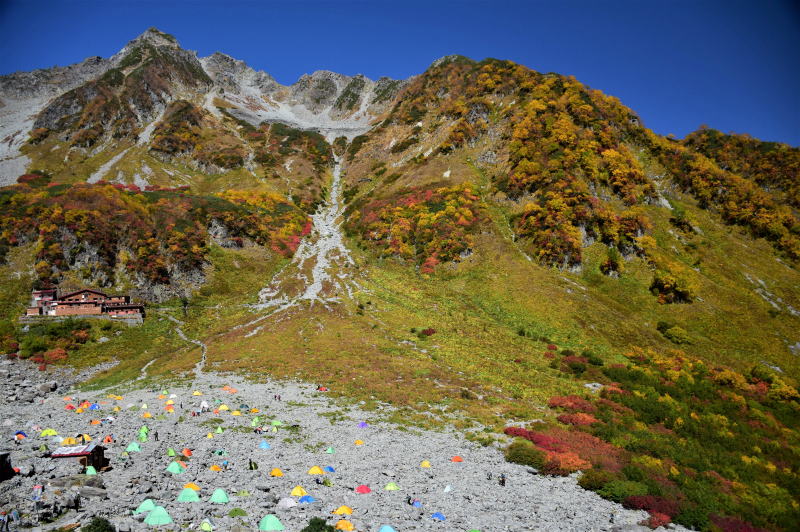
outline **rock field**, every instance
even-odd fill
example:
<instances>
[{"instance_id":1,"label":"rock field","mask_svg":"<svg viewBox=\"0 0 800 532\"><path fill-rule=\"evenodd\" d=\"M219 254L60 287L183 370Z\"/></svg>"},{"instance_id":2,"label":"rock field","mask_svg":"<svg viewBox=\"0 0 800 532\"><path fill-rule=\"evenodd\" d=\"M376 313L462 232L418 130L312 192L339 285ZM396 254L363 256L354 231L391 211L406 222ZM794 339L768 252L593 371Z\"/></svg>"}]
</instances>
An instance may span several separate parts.
<instances>
[{"instance_id":1,"label":"rock field","mask_svg":"<svg viewBox=\"0 0 800 532\"><path fill-rule=\"evenodd\" d=\"M532 469L504 462L501 450L469 442L455 431L421 431L381 422L390 406L369 412L333 399L308 384L296 382L248 383L236 377L203 372L192 385L165 389L136 389L143 381L111 390L84 392L71 387L89 374L73 375L63 369L40 372L29 363L5 360L0 362L0 414L2 429L0 452L10 452L11 465L20 473L0 484L0 510L17 509L23 516L17 526L49 531L72 523L88 523L94 515L107 517L120 531L152 529L143 521L147 513L131 513L146 498L165 508L174 522L160 529L198 529L205 518L217 530L256 530L264 515L275 514L288 531L300 531L312 517L323 517L333 526L344 516L360 531L377 531L386 524L400 532L414 530L468 531L582 530L638 530L647 513L628 510L579 487L575 477L540 477ZM39 436L48 427L64 437L87 433L100 445L105 435L113 435L116 442L104 444L111 468L88 477L76 459L50 459L40 448L44 443L53 452L59 445L56 437ZM180 454L185 447L193 452L183 473L173 474L166 469L175 459L167 455L170 447ZM176 502L180 492L189 481L198 485L200 502ZM225 489L230 502L218 505L208 501L216 488ZM99 404L99 410L65 410L67 403L79 407L82 401ZM315 502L302 502L290 492L300 485ZM202 400L218 411L191 416ZM341 504L353 508L351 517L331 514ZM123 451L136 440L142 452L130 452L127 461L122 459ZM307 473L314 466L336 470L321 476ZM44 486L40 504L32 501L36 484ZM267 432L259 435L252 426L255 416ZM165 412L165 403L174 395L174 413ZM150 430L145 442L139 436L143 424ZM17 430L29 435L17 444L14 440ZM114 417L114 421L91 425L91 420ZM272 468L281 468L284 477L270 477ZM368 485L372 493L357 493L355 487ZM59 505L60 515L51 516L54 501ZM508 477L505 487L498 483L500 473ZM394 491L384 489L392 481L400 488ZM421 506L409 505L408 498L420 500ZM250 459L258 465L257 471L248 469ZM444 522L431 518L437 512L445 517ZM259 448L261 441L268 442L270 449ZM463 457L463 462L452 462L453 456ZM427 459L432 467L419 467ZM282 422L273 431L273 420Z\"/></svg>"}]
</instances>

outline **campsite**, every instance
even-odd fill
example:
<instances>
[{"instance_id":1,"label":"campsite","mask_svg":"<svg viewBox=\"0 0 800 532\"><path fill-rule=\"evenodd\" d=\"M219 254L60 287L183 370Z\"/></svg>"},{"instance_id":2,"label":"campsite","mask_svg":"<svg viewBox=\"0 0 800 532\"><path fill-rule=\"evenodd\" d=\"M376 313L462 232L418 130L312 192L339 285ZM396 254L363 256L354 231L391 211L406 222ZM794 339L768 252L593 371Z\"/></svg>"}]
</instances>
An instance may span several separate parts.
<instances>
[{"instance_id":1,"label":"campsite","mask_svg":"<svg viewBox=\"0 0 800 532\"><path fill-rule=\"evenodd\" d=\"M229 375L201 373L193 382L173 385L133 382L108 390L81 391L76 385L88 375L70 375L65 368L44 373L23 361L0 361L0 374L5 390L15 390L5 383L22 382L39 391L31 401L4 394L1 408L3 443L0 452L9 452L15 476L0 483L0 507L20 513L19 526L54 531L78 523L85 526L96 516L107 518L119 530L301 530L316 516L339 530L398 532L414 530L512 531L533 515L539 529L630 530L646 517L646 512L628 510L578 486L575 477L537 476L527 467L506 463L500 450L467 441L454 429L432 431L384 422L388 404L369 412L301 382L251 382ZM106 464L51 456L66 447L103 447ZM45 385L55 378L61 382L54 391ZM505 487L497 481L504 474Z\"/></svg>"}]
</instances>

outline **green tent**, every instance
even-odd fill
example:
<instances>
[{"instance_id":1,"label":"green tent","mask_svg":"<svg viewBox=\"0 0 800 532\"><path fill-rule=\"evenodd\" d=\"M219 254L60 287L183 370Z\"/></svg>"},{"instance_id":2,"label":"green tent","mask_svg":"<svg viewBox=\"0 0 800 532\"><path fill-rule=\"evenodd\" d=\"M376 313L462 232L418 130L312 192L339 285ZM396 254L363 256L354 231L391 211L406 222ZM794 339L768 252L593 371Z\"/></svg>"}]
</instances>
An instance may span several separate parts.
<instances>
[{"instance_id":1,"label":"green tent","mask_svg":"<svg viewBox=\"0 0 800 532\"><path fill-rule=\"evenodd\" d=\"M126 452L141 452L141 449L140 444L134 441L129 444L126 448Z\"/></svg>"},{"instance_id":2,"label":"green tent","mask_svg":"<svg viewBox=\"0 0 800 532\"><path fill-rule=\"evenodd\" d=\"M279 420L273 420L271 423L272 426L281 426L284 424Z\"/></svg>"},{"instance_id":3,"label":"green tent","mask_svg":"<svg viewBox=\"0 0 800 532\"><path fill-rule=\"evenodd\" d=\"M335 452L334 448L332 447L328 447L325 452L328 454L334 454Z\"/></svg>"},{"instance_id":4,"label":"green tent","mask_svg":"<svg viewBox=\"0 0 800 532\"><path fill-rule=\"evenodd\" d=\"M200 502L200 499L196 491L190 488L183 488L176 500L179 502Z\"/></svg>"},{"instance_id":5,"label":"green tent","mask_svg":"<svg viewBox=\"0 0 800 532\"><path fill-rule=\"evenodd\" d=\"M167 456L171 457L175 457L177 453L176 452L173 448L169 447L166 452Z\"/></svg>"},{"instance_id":6,"label":"green tent","mask_svg":"<svg viewBox=\"0 0 800 532\"><path fill-rule=\"evenodd\" d=\"M229 502L229 498L226 492L222 488L217 488L212 494L208 502L219 504L224 504Z\"/></svg>"},{"instance_id":7,"label":"green tent","mask_svg":"<svg viewBox=\"0 0 800 532\"><path fill-rule=\"evenodd\" d=\"M259 417L256 417L252 419L250 425L251 427L255 427L258 426L259 422Z\"/></svg>"},{"instance_id":8,"label":"green tent","mask_svg":"<svg viewBox=\"0 0 800 532\"><path fill-rule=\"evenodd\" d=\"M222 434L224 431L221 426L218 426L215 431L216 434Z\"/></svg>"},{"instance_id":9,"label":"green tent","mask_svg":"<svg viewBox=\"0 0 800 532\"><path fill-rule=\"evenodd\" d=\"M147 516L144 520L145 523L151 526L158 526L165 525L173 523L173 521L163 506L156 506Z\"/></svg>"},{"instance_id":10,"label":"green tent","mask_svg":"<svg viewBox=\"0 0 800 532\"><path fill-rule=\"evenodd\" d=\"M212 524L208 519L204 519L200 525L200 529L205 532L211 532L214 528Z\"/></svg>"},{"instance_id":11,"label":"green tent","mask_svg":"<svg viewBox=\"0 0 800 532\"><path fill-rule=\"evenodd\" d=\"M139 432L141 434L147 434L149 433L149 429L146 425L142 425L144 426L140 427Z\"/></svg>"},{"instance_id":12,"label":"green tent","mask_svg":"<svg viewBox=\"0 0 800 532\"><path fill-rule=\"evenodd\" d=\"M151 499L147 498L134 510L131 512L134 514L146 513L152 511L155 507L155 503Z\"/></svg>"},{"instance_id":13,"label":"green tent","mask_svg":"<svg viewBox=\"0 0 800 532\"><path fill-rule=\"evenodd\" d=\"M141 434L138 436L138 440L141 442L145 442L149 439L148 438L146 434Z\"/></svg>"},{"instance_id":14,"label":"green tent","mask_svg":"<svg viewBox=\"0 0 800 532\"><path fill-rule=\"evenodd\" d=\"M238 497L246 497L250 496L250 492L247 490L241 490L236 493L237 498Z\"/></svg>"},{"instance_id":15,"label":"green tent","mask_svg":"<svg viewBox=\"0 0 800 532\"><path fill-rule=\"evenodd\" d=\"M165 415L163 414L158 414L156 417L157 420L165 420L167 419Z\"/></svg>"},{"instance_id":16,"label":"green tent","mask_svg":"<svg viewBox=\"0 0 800 532\"><path fill-rule=\"evenodd\" d=\"M178 464L178 463L174 461L170 463L166 469L166 471L176 475L184 472L184 468Z\"/></svg>"},{"instance_id":17,"label":"green tent","mask_svg":"<svg viewBox=\"0 0 800 532\"><path fill-rule=\"evenodd\" d=\"M258 526L258 530L263 531L281 531L285 530L285 527L275 515L269 514L260 520Z\"/></svg>"},{"instance_id":18,"label":"green tent","mask_svg":"<svg viewBox=\"0 0 800 532\"><path fill-rule=\"evenodd\" d=\"M90 476L97 475L97 471L95 467L90 465L86 468L85 474Z\"/></svg>"},{"instance_id":19,"label":"green tent","mask_svg":"<svg viewBox=\"0 0 800 532\"><path fill-rule=\"evenodd\" d=\"M399 486L394 482L389 482L385 487L384 489L388 491L395 491L399 490Z\"/></svg>"}]
</instances>

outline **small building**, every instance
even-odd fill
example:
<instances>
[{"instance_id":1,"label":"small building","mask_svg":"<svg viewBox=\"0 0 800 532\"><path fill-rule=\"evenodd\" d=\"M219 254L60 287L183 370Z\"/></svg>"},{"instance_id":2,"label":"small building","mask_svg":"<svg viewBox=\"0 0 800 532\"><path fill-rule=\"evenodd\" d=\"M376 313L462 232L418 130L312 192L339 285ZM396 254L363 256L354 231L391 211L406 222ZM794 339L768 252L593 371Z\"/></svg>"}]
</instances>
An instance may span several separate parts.
<instances>
[{"instance_id":1,"label":"small building","mask_svg":"<svg viewBox=\"0 0 800 532\"><path fill-rule=\"evenodd\" d=\"M112 318L144 318L145 310L143 305L132 303L128 295L109 295L101 291L90 289L83 289L71 292L58 297L58 290L50 290L32 291L30 306L26 310L26 317L47 316L101 316L105 315Z\"/></svg>"},{"instance_id":2,"label":"small building","mask_svg":"<svg viewBox=\"0 0 800 532\"><path fill-rule=\"evenodd\" d=\"M98 470L109 464L104 455L105 447L98 445L94 442L90 442L89 444L76 446L60 447L51 453L50 457L54 459L59 459L63 458L70 459L75 459L78 463L84 467L92 466Z\"/></svg>"}]
</instances>

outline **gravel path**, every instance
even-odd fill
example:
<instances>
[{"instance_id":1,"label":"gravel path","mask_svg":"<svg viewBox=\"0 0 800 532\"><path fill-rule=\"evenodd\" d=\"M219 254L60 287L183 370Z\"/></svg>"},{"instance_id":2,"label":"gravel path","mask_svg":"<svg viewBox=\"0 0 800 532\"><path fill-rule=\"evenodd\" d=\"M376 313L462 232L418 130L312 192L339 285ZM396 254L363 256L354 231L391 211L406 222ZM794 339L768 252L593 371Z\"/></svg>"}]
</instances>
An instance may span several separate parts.
<instances>
[{"instance_id":1,"label":"gravel path","mask_svg":"<svg viewBox=\"0 0 800 532\"><path fill-rule=\"evenodd\" d=\"M554 478L535 475L525 467L505 463L499 450L470 443L455 431L410 431L378 420L391 409L387 405L371 413L335 401L309 384L294 382L249 383L234 377L202 372L193 385L204 395L196 396L186 387L169 387L168 392L175 395L175 414L163 414L165 400L157 397L161 390L113 390L125 396L120 401L108 397L108 391L85 393L67 389L64 383L54 392L37 392L33 401L6 398L0 405L3 445L21 474L0 484L0 508L32 513L31 495L35 484L43 484L45 505L74 491L83 494L81 511L70 511L55 522L59 525L81 521L85 523L93 515L107 516L122 530L142 530L148 527L129 512L148 497L166 508L175 523L164 528L198 527L203 518L212 519L216 530L255 530L261 517L275 513L289 531L298 531L315 515L337 522L331 512L342 504L353 508L352 522L358 531L376 531L386 523L399 532L413 530L468 531L576 530L634 530L647 514L625 509L577 486L575 477ZM92 477L80 476L81 467L73 461L48 459L37 448L45 442L54 450L56 443L37 434L50 426L64 436L87 432L96 440L111 432L117 443L105 444L113 469ZM50 381L73 382L64 373L42 374L26 363L1 361L0 384L27 381L32 389ZM186 472L175 476L165 471L172 459L166 455L168 447L193 450ZM120 454L136 438L143 423L150 428L150 439L140 443L141 452L131 454L133 463L120 461ZM64 409L64 395L101 404L101 410L78 413ZM190 482L200 485L200 502L180 503L175 501L184 484ZM280 499L300 500L289 493L299 484L316 501L282 509ZM231 410L192 417L190 413L204 399L213 407L225 403ZM207 501L216 488L223 488L231 498L228 504L212 504ZM263 436L254 433L250 422L257 415L269 429ZM331 466L336 471L321 477L310 476L309 468ZM17 446L11 440L16 430L25 430L30 437ZM231 412L242 404L261 412L232 416ZM111 424L91 425L89 421L111 415L117 418ZM93 487L59 487L71 483L85 483L88 478ZM314 478L329 478L333 486L317 485ZM247 516L227 517L235 507L243 510ZM211 471L211 465L221 465L228 460L228 470ZM359 495L354 489L363 484L373 492ZM271 468L281 468L284 477L270 477ZM419 508L407 504L408 496L422 501ZM503 488L496 480L501 472L509 479ZM436 511L446 516L444 523L430 518ZM399 485L397 492L383 489L390 481ZM258 464L258 470L247 469L250 458ZM271 428L272 420L282 421L274 433ZM268 442L271 449L259 449L260 441ZM424 460L430 461L431 468L419 467ZM216 417L224 431L218 435ZM143 419L143 412L149 412L155 417ZM222 389L232 385L236 394ZM457 454L464 462L450 461ZM224 449L225 457L213 454ZM245 489L250 495L236 495ZM55 523L40 529L54 529Z\"/></svg>"}]
</instances>

